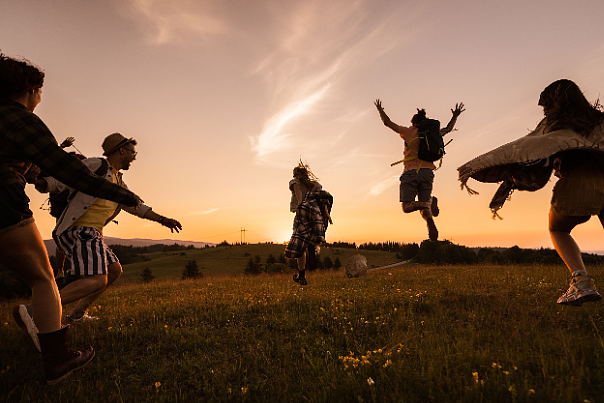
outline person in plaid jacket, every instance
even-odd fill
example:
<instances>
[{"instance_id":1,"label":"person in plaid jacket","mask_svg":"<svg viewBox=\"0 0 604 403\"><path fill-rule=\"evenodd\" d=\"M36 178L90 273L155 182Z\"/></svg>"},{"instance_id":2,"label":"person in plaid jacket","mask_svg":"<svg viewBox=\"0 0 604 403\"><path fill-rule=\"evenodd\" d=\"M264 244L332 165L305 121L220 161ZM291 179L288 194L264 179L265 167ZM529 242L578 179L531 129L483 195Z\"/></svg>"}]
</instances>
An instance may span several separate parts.
<instances>
[{"instance_id":1,"label":"person in plaid jacket","mask_svg":"<svg viewBox=\"0 0 604 403\"><path fill-rule=\"evenodd\" d=\"M94 349L90 347L77 351L70 349L67 343L67 328L61 325L61 301L47 253L29 207L29 199L25 193L25 183L34 181L40 169L61 181L78 190L130 206L138 206L141 201L135 194L123 188L93 174L77 157L70 155L59 147L55 138L40 118L32 112L40 102L44 77L43 72L26 60L17 60L0 53L0 264L18 274L32 289L32 302L35 325L24 305L17 306L13 312L16 321L31 337L37 348L41 350L47 384L58 383L73 371L86 365L94 356Z\"/></svg>"},{"instance_id":2,"label":"person in plaid jacket","mask_svg":"<svg viewBox=\"0 0 604 403\"><path fill-rule=\"evenodd\" d=\"M289 184L292 195L290 206L290 211L295 212L292 236L285 250L284 257L297 260L298 268L298 274L294 275L294 281L306 286L307 282L305 275L307 262L306 253L308 249L310 267L316 269L317 251L321 244L325 243L325 233L328 223L332 223L330 213L333 199L329 193L323 190L317 178L312 172L309 166L301 162L293 170L293 178Z\"/></svg>"}]
</instances>

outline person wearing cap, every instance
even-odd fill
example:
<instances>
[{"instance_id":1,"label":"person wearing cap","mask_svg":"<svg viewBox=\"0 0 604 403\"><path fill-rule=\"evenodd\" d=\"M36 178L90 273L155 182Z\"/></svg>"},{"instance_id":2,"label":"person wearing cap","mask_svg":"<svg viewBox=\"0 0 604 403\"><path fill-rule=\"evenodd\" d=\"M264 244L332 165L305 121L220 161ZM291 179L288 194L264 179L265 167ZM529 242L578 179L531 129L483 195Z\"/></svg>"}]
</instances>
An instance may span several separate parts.
<instances>
[{"instance_id":1,"label":"person wearing cap","mask_svg":"<svg viewBox=\"0 0 604 403\"><path fill-rule=\"evenodd\" d=\"M13 314L18 325L27 332L41 354L47 384L54 384L64 379L73 371L86 365L93 359L95 353L92 347L72 351L67 342L69 327L61 325L62 307L58 289L41 235L35 223L25 190L26 183L35 180L35 166L75 189L130 206L137 206L140 200L134 193L94 175L77 157L71 156L60 148L50 130L34 112L41 99L45 73L25 59L11 58L0 52L0 264L20 276L32 288L31 314L21 305L16 306Z\"/></svg>"},{"instance_id":2,"label":"person wearing cap","mask_svg":"<svg viewBox=\"0 0 604 403\"><path fill-rule=\"evenodd\" d=\"M156 213L148 206L141 204L135 209L81 192L76 192L72 197L67 207L59 219L53 232L54 239L71 261L71 274L83 277L65 286L60 292L63 305L78 301L68 317L69 322L77 322L95 319L86 313L87 308L114 282L121 276L122 268L116 256L104 242L103 227L110 222L123 210L139 217L151 220L178 232L183 227L177 220L165 217ZM136 140L126 137L119 133L113 133L106 137L102 144L104 158L88 158L82 161L88 168L106 179L127 189L127 185L123 182L121 170L128 170L136 157ZM45 178L35 182L37 189L42 192L59 191L65 188L64 184L52 178Z\"/></svg>"}]
</instances>

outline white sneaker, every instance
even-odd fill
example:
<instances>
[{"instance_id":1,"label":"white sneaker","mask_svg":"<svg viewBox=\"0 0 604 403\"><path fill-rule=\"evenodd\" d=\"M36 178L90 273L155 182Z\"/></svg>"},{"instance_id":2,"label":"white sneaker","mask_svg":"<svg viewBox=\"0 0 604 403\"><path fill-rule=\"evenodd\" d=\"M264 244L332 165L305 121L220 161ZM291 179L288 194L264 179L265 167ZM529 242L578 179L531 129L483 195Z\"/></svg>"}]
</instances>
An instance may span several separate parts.
<instances>
[{"instance_id":1,"label":"white sneaker","mask_svg":"<svg viewBox=\"0 0 604 403\"><path fill-rule=\"evenodd\" d=\"M573 278L566 293L561 296L557 301L558 304L576 306L580 306L585 302L593 302L601 300L601 296L595 288L593 279L587 276L582 276Z\"/></svg>"},{"instance_id":2,"label":"white sneaker","mask_svg":"<svg viewBox=\"0 0 604 403\"><path fill-rule=\"evenodd\" d=\"M67 315L67 319L68 323L73 324L75 324L99 320L99 317L91 316L86 313L88 312L85 312L82 317L75 319L77 318L72 318L71 315Z\"/></svg>"},{"instance_id":3,"label":"white sneaker","mask_svg":"<svg viewBox=\"0 0 604 403\"><path fill-rule=\"evenodd\" d=\"M29 337L37 351L41 353L41 349L37 334L39 333L37 328L32 318L29 314L25 305L16 305L13 310L13 316L16 322Z\"/></svg>"}]
</instances>

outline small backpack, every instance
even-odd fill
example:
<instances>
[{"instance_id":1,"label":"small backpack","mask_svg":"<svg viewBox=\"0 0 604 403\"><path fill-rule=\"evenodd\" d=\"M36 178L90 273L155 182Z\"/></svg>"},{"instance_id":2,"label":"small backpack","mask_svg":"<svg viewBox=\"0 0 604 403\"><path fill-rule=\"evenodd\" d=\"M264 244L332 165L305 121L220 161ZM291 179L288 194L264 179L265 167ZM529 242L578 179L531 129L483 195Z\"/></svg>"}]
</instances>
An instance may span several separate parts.
<instances>
[{"instance_id":1,"label":"small backpack","mask_svg":"<svg viewBox=\"0 0 604 403\"><path fill-rule=\"evenodd\" d=\"M425 119L416 125L418 131L418 137L419 143L418 158L421 160L433 162L439 160L444 156L445 152L444 150L445 146L442 135L440 133L440 123L438 120L430 119Z\"/></svg>"},{"instance_id":2,"label":"small backpack","mask_svg":"<svg viewBox=\"0 0 604 403\"><path fill-rule=\"evenodd\" d=\"M52 193L49 195L48 202L50 206L50 214L52 217L59 218L69 203L72 190L71 189L67 189L57 193ZM103 176L107 173L108 167L108 163L106 159L100 157L101 161L101 165L94 173L98 176Z\"/></svg>"}]
</instances>

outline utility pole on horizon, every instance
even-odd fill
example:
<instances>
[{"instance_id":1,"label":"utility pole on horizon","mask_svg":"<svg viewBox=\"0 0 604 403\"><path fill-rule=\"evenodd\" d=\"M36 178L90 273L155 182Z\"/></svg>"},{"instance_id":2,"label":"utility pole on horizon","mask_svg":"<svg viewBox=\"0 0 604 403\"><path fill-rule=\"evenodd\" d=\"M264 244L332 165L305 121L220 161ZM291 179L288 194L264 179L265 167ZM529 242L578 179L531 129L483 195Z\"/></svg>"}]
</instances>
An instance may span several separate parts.
<instances>
[{"instance_id":1,"label":"utility pole on horizon","mask_svg":"<svg viewBox=\"0 0 604 403\"><path fill-rule=\"evenodd\" d=\"M245 241L245 232L247 231L244 226L243 228L242 226L241 231L241 239L240 241L242 245Z\"/></svg>"}]
</instances>

